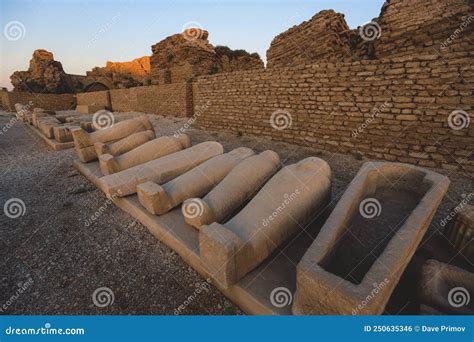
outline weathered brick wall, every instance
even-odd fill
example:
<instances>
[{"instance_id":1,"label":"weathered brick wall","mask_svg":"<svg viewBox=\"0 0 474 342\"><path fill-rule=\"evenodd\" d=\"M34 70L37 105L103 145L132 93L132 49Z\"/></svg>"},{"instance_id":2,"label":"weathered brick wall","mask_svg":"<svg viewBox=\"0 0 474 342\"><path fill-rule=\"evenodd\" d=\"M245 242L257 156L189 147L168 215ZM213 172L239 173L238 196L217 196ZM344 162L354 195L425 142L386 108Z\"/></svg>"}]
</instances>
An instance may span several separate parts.
<instances>
[{"instance_id":1,"label":"weathered brick wall","mask_svg":"<svg viewBox=\"0 0 474 342\"><path fill-rule=\"evenodd\" d=\"M138 87L125 89L118 89L110 90L112 109L115 111L135 111L158 114L168 116L185 117L191 115L192 107L191 85L187 83L173 83L171 84L165 84L142 87Z\"/></svg>"},{"instance_id":2,"label":"weathered brick wall","mask_svg":"<svg viewBox=\"0 0 474 342\"><path fill-rule=\"evenodd\" d=\"M76 100L74 94L47 94L39 93L17 92L2 92L2 104L4 108L10 111L15 111L14 107L15 103L27 104L31 102L33 108L36 107L45 109L50 110L67 110L74 109L76 105Z\"/></svg>"},{"instance_id":3,"label":"weathered brick wall","mask_svg":"<svg viewBox=\"0 0 474 342\"><path fill-rule=\"evenodd\" d=\"M458 131L449 127L448 118L453 111L462 110L472 115L474 75L472 68L465 68L471 63L474 53L452 53L449 60L428 56L420 56L348 63L324 63L291 68L271 69L260 72L240 72L200 77L193 85L193 95L196 114L197 108L207 108L197 113L197 125L207 129L240 132L343 153L363 152L368 157L450 169L462 167L465 171L474 172L474 124ZM281 130L273 128L270 122L272 114L278 111L287 111L289 115L277 112L277 116L291 118L291 126Z\"/></svg>"},{"instance_id":4,"label":"weathered brick wall","mask_svg":"<svg viewBox=\"0 0 474 342\"><path fill-rule=\"evenodd\" d=\"M337 13L332 10L325 10L318 13L309 20L294 26L288 30L278 35L272 40L270 48L267 51L267 68L280 67L289 67L304 64L310 64L320 60L329 61L341 61L348 58L350 62L352 56L349 33L350 30L345 20L343 14Z\"/></svg>"},{"instance_id":5,"label":"weathered brick wall","mask_svg":"<svg viewBox=\"0 0 474 342\"><path fill-rule=\"evenodd\" d=\"M97 92L92 92L78 93L76 96L77 104L80 105L101 105L107 108L110 108L111 106L110 96L109 91L95 91Z\"/></svg>"}]
</instances>

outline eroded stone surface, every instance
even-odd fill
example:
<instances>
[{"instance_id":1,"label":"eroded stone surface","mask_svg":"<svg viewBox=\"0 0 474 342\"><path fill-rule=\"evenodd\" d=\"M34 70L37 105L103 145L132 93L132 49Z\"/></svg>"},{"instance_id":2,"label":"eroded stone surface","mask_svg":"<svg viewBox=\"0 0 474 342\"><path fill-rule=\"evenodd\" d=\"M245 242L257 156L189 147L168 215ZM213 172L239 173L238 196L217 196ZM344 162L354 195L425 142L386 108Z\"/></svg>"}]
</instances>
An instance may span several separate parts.
<instances>
[{"instance_id":1,"label":"eroded stone surface","mask_svg":"<svg viewBox=\"0 0 474 342\"><path fill-rule=\"evenodd\" d=\"M99 157L100 167L102 174L107 175L121 171L147 162L178 151L190 147L191 143L189 136L182 134L177 137L169 136L160 137L147 142L121 155L115 157L110 154L104 154Z\"/></svg>"},{"instance_id":2,"label":"eroded stone surface","mask_svg":"<svg viewBox=\"0 0 474 342\"><path fill-rule=\"evenodd\" d=\"M206 194L217 184L237 165L244 159L255 154L250 148L241 147L233 150L228 153L214 157L208 160L182 175L161 186L152 182L143 183L137 186L137 192L140 203L151 213L157 215L162 215L191 197L200 197Z\"/></svg>"},{"instance_id":3,"label":"eroded stone surface","mask_svg":"<svg viewBox=\"0 0 474 342\"><path fill-rule=\"evenodd\" d=\"M219 142L209 141L195 145L191 147L143 164L135 166L126 170L118 172L114 174L105 176L100 179L100 187L109 197L115 195L121 197L136 193L136 186L147 181L152 181L158 184L163 184L186 172L194 167L211 158L223 153L223 147Z\"/></svg>"},{"instance_id":4,"label":"eroded stone surface","mask_svg":"<svg viewBox=\"0 0 474 342\"><path fill-rule=\"evenodd\" d=\"M186 200L183 204L183 211L186 212L192 211L197 206L199 210L197 215L185 215L185 222L198 229L202 226L208 224L215 222L222 222L236 212L243 203L254 195L265 182L277 172L280 166L280 158L275 152L267 150L258 155L250 157L240 163L211 191L202 199L194 198ZM187 206L191 206L188 210Z\"/></svg>"},{"instance_id":5,"label":"eroded stone surface","mask_svg":"<svg viewBox=\"0 0 474 342\"><path fill-rule=\"evenodd\" d=\"M318 235L297 266L297 287L293 307L294 314L381 314L400 277L411 258L428 227L450 183L447 177L425 169L407 164L375 162L364 164L332 212Z\"/></svg>"},{"instance_id":6,"label":"eroded stone surface","mask_svg":"<svg viewBox=\"0 0 474 342\"><path fill-rule=\"evenodd\" d=\"M121 121L115 124L110 127L98 130L92 133L88 133L81 129L76 129L72 130L73 139L76 147L79 148L91 146L97 142L108 142L124 138L134 133L149 130L153 130L153 127L146 117L140 117L135 119Z\"/></svg>"},{"instance_id":7,"label":"eroded stone surface","mask_svg":"<svg viewBox=\"0 0 474 342\"><path fill-rule=\"evenodd\" d=\"M125 153L155 138L155 132L152 130L146 130L148 131L139 132L132 134L129 136L112 143L95 143L94 145L97 155L100 156L104 154L109 154L115 156Z\"/></svg>"},{"instance_id":8,"label":"eroded stone surface","mask_svg":"<svg viewBox=\"0 0 474 342\"><path fill-rule=\"evenodd\" d=\"M474 274L458 267L434 260L428 260L425 264L422 269L419 287L420 296L423 303L445 314L449 314L474 315L474 302L471 297L474 296Z\"/></svg>"},{"instance_id":9,"label":"eroded stone surface","mask_svg":"<svg viewBox=\"0 0 474 342\"><path fill-rule=\"evenodd\" d=\"M459 212L455 207L452 212L456 212L456 215L454 219L449 225L446 231L446 235L451 242L457 253L461 253L471 264L474 264L474 206L462 203Z\"/></svg>"},{"instance_id":10,"label":"eroded stone surface","mask_svg":"<svg viewBox=\"0 0 474 342\"><path fill-rule=\"evenodd\" d=\"M292 165L286 166L267 182L254 198L235 216L229 221L224 224L214 223L201 227L199 235L200 255L203 263L214 279L222 286L226 288L234 284L241 278L256 267L278 247L289 238L306 227L310 220L322 211L330 201L331 181L331 173L329 165L320 158L310 157Z\"/></svg>"}]
</instances>

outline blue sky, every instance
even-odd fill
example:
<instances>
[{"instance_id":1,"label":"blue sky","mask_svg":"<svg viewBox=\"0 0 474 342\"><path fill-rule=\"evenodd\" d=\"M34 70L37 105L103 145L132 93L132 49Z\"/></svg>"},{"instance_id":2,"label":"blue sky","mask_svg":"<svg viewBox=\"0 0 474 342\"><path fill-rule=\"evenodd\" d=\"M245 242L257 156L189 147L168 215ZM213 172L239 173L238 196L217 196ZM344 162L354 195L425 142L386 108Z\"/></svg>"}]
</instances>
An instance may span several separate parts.
<instances>
[{"instance_id":1,"label":"blue sky","mask_svg":"<svg viewBox=\"0 0 474 342\"><path fill-rule=\"evenodd\" d=\"M275 0L196 0L192 1L178 0L161 1L139 0L61 0L0 0L0 20L2 31L0 43L0 86L11 88L9 77L15 70L26 70L33 51L40 48L53 52L55 59L61 61L66 72L74 74L83 74L95 66L104 66L107 61L125 61L146 55L151 55L151 45L170 35L181 32L184 25L190 22L196 22L209 32L209 42L214 45L226 45L234 49L244 49L250 52L258 52L263 59L273 37L292 26L310 18L319 11L325 9L332 9L343 14L350 27L354 28L378 16L384 0L344 0L330 1L308 0L281 1ZM6 28L20 27L21 34L7 33Z\"/></svg>"}]
</instances>

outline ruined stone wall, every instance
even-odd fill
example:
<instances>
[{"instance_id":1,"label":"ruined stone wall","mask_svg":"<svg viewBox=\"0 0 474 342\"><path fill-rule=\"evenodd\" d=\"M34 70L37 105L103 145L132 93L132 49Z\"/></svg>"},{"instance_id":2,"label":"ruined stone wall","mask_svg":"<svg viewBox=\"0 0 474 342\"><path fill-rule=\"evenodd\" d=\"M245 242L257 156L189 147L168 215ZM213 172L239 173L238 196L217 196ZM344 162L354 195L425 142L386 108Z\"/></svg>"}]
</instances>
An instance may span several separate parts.
<instances>
[{"instance_id":1,"label":"ruined stone wall","mask_svg":"<svg viewBox=\"0 0 474 342\"><path fill-rule=\"evenodd\" d=\"M375 58L381 58L410 55L424 53L437 54L446 54L450 52L468 51L472 49L472 41L474 37L474 12L472 0L393 0L383 7L380 17L375 20L380 26L380 38L374 41Z\"/></svg>"},{"instance_id":2,"label":"ruined stone wall","mask_svg":"<svg viewBox=\"0 0 474 342\"><path fill-rule=\"evenodd\" d=\"M310 64L320 60L334 61L338 61L350 59L352 54L351 49L349 33L350 29L344 19L344 15L330 10L325 10L318 13L309 20L297 25L278 35L272 40L271 45L267 52L267 68L282 67L287 67L304 64Z\"/></svg>"},{"instance_id":3,"label":"ruined stone wall","mask_svg":"<svg viewBox=\"0 0 474 342\"><path fill-rule=\"evenodd\" d=\"M175 83L168 84L129 88L127 89L115 89L110 91L112 109L115 111L135 111L147 113L152 113L167 116L185 117L191 115L192 107L191 85L187 83Z\"/></svg>"},{"instance_id":4,"label":"ruined stone wall","mask_svg":"<svg viewBox=\"0 0 474 342\"><path fill-rule=\"evenodd\" d=\"M288 68L269 69L265 71L239 72L199 77L193 85L194 108L207 107L197 118L197 125L206 129L239 132L342 153L360 152L368 157L448 169L462 168L467 172L474 172L474 160L472 153L474 146L474 124L459 130L450 128L448 119L453 111L462 110L472 114L473 101L474 70L465 68L474 56L474 52L466 53L451 53L449 61L432 55L347 63L324 63ZM280 130L271 126L272 113L276 113L273 121L276 128L287 127Z\"/></svg>"},{"instance_id":5,"label":"ruined stone wall","mask_svg":"<svg viewBox=\"0 0 474 342\"><path fill-rule=\"evenodd\" d=\"M75 108L76 104L76 100L73 94L53 94L35 93L21 92L16 91L12 92L1 92L3 106L9 111L15 111L14 103L29 104L31 100L32 109L36 107L41 108L48 110L70 110Z\"/></svg>"},{"instance_id":6,"label":"ruined stone wall","mask_svg":"<svg viewBox=\"0 0 474 342\"><path fill-rule=\"evenodd\" d=\"M111 106L110 95L109 91L98 91L94 92L78 93L76 96L77 104L80 105L100 105L105 107L106 108L110 108Z\"/></svg>"}]
</instances>

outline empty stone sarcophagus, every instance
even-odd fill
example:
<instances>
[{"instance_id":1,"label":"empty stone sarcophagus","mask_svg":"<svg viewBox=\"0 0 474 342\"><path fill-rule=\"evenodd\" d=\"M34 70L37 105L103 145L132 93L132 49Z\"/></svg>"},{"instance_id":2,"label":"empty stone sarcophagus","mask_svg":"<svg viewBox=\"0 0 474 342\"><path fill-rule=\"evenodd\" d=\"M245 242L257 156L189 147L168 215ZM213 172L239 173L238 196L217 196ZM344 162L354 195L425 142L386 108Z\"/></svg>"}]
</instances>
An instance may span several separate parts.
<instances>
[{"instance_id":1,"label":"empty stone sarcophagus","mask_svg":"<svg viewBox=\"0 0 474 342\"><path fill-rule=\"evenodd\" d=\"M451 221L446 230L445 234L452 244L456 252L461 254L472 264L474 264L474 206L462 202L458 207L454 208L451 212L455 214L453 221ZM473 196L470 193L465 200L470 200L468 199Z\"/></svg>"},{"instance_id":2,"label":"empty stone sarcophagus","mask_svg":"<svg viewBox=\"0 0 474 342\"><path fill-rule=\"evenodd\" d=\"M186 223L198 229L202 226L216 222L220 223L233 214L263 186L267 180L271 178L280 168L280 159L277 153L268 150L256 155L248 158L244 160L231 170L227 176L213 189L202 199L198 198L190 198L183 203L182 209Z\"/></svg>"},{"instance_id":3,"label":"empty stone sarcophagus","mask_svg":"<svg viewBox=\"0 0 474 342\"><path fill-rule=\"evenodd\" d=\"M450 183L447 177L419 167L397 163L374 162L364 164L330 215L318 235L297 266L297 285L293 308L294 314L378 314L382 313L389 298L427 229Z\"/></svg>"},{"instance_id":4,"label":"empty stone sarcophagus","mask_svg":"<svg viewBox=\"0 0 474 342\"><path fill-rule=\"evenodd\" d=\"M180 204L185 200L191 197L200 197L206 194L217 184L237 165L243 160L255 154L250 148L241 147L224 154L213 157L187 172L161 186L153 182L149 182L143 183L137 186L137 192L140 203L151 213L157 215L162 215Z\"/></svg>"},{"instance_id":5,"label":"empty stone sarcophagus","mask_svg":"<svg viewBox=\"0 0 474 342\"><path fill-rule=\"evenodd\" d=\"M100 188L110 197L115 195L121 197L136 193L136 186L147 181L152 181L158 184L162 184L171 180L213 157L223 153L223 147L219 142L209 141L195 145L191 147L128 169L100 178Z\"/></svg>"},{"instance_id":6,"label":"empty stone sarcophagus","mask_svg":"<svg viewBox=\"0 0 474 342\"><path fill-rule=\"evenodd\" d=\"M220 286L227 288L235 283L245 275L256 267L284 242L302 229L329 204L331 192L331 173L329 165L320 158L310 157L295 164L284 167L268 181L251 201L236 215L229 221L224 224L214 223L201 227L199 234L199 247L201 260L212 278L216 280Z\"/></svg>"},{"instance_id":7,"label":"empty stone sarcophagus","mask_svg":"<svg viewBox=\"0 0 474 342\"><path fill-rule=\"evenodd\" d=\"M104 154L109 154L115 156L125 153L155 138L155 134L154 130L146 130L146 131L134 133L129 136L112 143L95 143L94 145L97 155L100 156Z\"/></svg>"},{"instance_id":8,"label":"empty stone sarcophagus","mask_svg":"<svg viewBox=\"0 0 474 342\"><path fill-rule=\"evenodd\" d=\"M173 136L166 136L157 138L147 142L137 147L130 151L115 157L109 154L100 155L99 159L100 167L102 174L107 175L115 173L159 158L181 150L191 146L191 140L185 133L177 137Z\"/></svg>"},{"instance_id":9,"label":"empty stone sarcophagus","mask_svg":"<svg viewBox=\"0 0 474 342\"><path fill-rule=\"evenodd\" d=\"M100 129L92 133L88 133L82 129L77 129L71 130L76 148L82 148L91 146L98 142L108 142L118 140L126 137L134 133L149 130L154 130L153 127L147 118L143 117L129 120L125 120L112 125L111 127Z\"/></svg>"},{"instance_id":10,"label":"empty stone sarcophagus","mask_svg":"<svg viewBox=\"0 0 474 342\"><path fill-rule=\"evenodd\" d=\"M52 117L43 117L38 119L38 127L40 130L46 137L51 139L54 138L54 127L58 126L61 124L60 123L56 118Z\"/></svg>"},{"instance_id":11,"label":"empty stone sarcophagus","mask_svg":"<svg viewBox=\"0 0 474 342\"><path fill-rule=\"evenodd\" d=\"M429 260L423 265L420 279L419 288L420 300L425 304L445 314L449 314L474 315L474 301L470 299L474 294L474 274L455 266L434 260Z\"/></svg>"}]
</instances>

